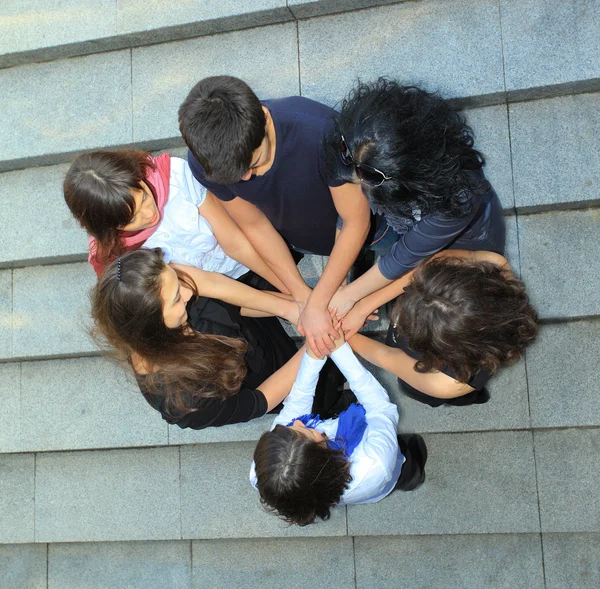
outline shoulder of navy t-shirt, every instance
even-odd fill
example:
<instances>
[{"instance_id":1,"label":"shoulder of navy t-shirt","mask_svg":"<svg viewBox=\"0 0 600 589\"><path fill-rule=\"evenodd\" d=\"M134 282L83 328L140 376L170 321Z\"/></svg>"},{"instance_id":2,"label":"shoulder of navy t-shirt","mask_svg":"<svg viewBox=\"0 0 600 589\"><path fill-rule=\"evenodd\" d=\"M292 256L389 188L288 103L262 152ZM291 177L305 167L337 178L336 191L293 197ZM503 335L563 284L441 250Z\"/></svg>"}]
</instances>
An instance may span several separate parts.
<instances>
[{"instance_id":1,"label":"shoulder of navy t-shirt","mask_svg":"<svg viewBox=\"0 0 600 589\"><path fill-rule=\"evenodd\" d=\"M334 109L326 105L302 96L292 96L276 99L266 99L260 102L276 115L283 116L288 124L294 122L298 123L302 133L311 130L319 134L319 139L332 129L334 121L338 114ZM212 191L220 200L233 200L236 195L230 187L235 185L222 185L214 183L206 179L205 172L202 166L197 160L190 150L188 150L188 163L195 178L208 189ZM342 185L344 181L330 180L329 185L334 187ZM227 188L228 193L224 193L220 188Z\"/></svg>"}]
</instances>

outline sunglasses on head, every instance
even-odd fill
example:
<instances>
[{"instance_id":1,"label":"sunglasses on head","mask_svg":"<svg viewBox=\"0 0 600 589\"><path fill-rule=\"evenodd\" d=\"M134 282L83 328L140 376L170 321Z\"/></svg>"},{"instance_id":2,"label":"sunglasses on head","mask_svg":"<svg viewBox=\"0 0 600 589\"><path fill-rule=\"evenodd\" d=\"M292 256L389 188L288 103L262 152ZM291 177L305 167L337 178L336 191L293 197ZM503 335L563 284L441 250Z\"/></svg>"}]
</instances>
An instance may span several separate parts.
<instances>
[{"instance_id":1,"label":"sunglasses on head","mask_svg":"<svg viewBox=\"0 0 600 589\"><path fill-rule=\"evenodd\" d=\"M381 171L373 167L355 160L347 144L343 135L342 134L340 145L340 156L343 164L347 166L353 166L356 174L359 180L366 185L370 187L377 187L382 185L387 180L392 180L392 178L387 176Z\"/></svg>"}]
</instances>

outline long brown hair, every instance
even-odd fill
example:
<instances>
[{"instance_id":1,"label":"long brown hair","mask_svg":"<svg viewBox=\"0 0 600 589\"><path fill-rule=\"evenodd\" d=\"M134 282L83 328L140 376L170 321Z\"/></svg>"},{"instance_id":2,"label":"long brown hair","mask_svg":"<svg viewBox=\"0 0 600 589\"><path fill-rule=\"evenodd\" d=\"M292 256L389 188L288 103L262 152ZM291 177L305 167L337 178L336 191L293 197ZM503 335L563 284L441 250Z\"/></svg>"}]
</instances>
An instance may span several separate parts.
<instances>
[{"instance_id":1,"label":"long brown hair","mask_svg":"<svg viewBox=\"0 0 600 589\"><path fill-rule=\"evenodd\" d=\"M97 258L104 263L123 252L119 228L128 224L134 215L135 205L130 189L143 189L141 182L144 181L150 169L155 169L150 153L137 150L95 150L78 156L72 164L67 173L63 184L65 200L71 212L85 230L97 240Z\"/></svg>"},{"instance_id":2,"label":"long brown hair","mask_svg":"<svg viewBox=\"0 0 600 589\"><path fill-rule=\"evenodd\" d=\"M350 465L342 450L334 450L326 444L309 439L288 427L277 425L272 431L264 433L259 440L254 453L255 467L261 502L267 510L277 514L288 523L303 526L314 522L318 517L326 521L330 516L330 509L338 503L352 478L350 474Z\"/></svg>"},{"instance_id":3,"label":"long brown hair","mask_svg":"<svg viewBox=\"0 0 600 589\"><path fill-rule=\"evenodd\" d=\"M530 303L523 283L500 266L489 262L475 262L459 258L441 258L424 262L415 272L412 281L398 298L391 317L398 333L407 338L409 346L421 356L415 368L419 372L424 373L448 367L456 373L457 380L466 384L480 370L485 369L494 374L499 368L516 361L522 356L524 348L537 336L537 313Z\"/></svg>"},{"instance_id":4,"label":"long brown hair","mask_svg":"<svg viewBox=\"0 0 600 589\"><path fill-rule=\"evenodd\" d=\"M187 412L191 410L183 400L198 397L214 397L222 399L238 392L246 373L246 367L243 357L247 349L247 342L239 339L200 333L184 325L169 329L164 322L161 296L162 274L166 267L161 249L137 249L124 254L105 269L91 294L94 325L93 335L106 343L131 364L133 355L138 355L148 366L159 367L158 371L148 373L146 380L150 391L166 392L165 408ZM194 283L184 273L178 273L179 278L197 295Z\"/></svg>"}]
</instances>

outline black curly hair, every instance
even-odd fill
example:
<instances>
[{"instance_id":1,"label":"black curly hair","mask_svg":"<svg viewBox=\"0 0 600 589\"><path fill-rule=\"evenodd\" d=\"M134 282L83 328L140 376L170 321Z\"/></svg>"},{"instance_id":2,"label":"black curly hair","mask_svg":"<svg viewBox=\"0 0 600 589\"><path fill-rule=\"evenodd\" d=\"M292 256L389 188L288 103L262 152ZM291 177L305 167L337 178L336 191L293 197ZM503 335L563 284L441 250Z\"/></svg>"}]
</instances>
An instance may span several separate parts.
<instances>
[{"instance_id":1,"label":"black curly hair","mask_svg":"<svg viewBox=\"0 0 600 589\"><path fill-rule=\"evenodd\" d=\"M476 204L476 198L487 190L487 183L481 181L481 176L467 173L481 169L485 162L483 155L473 148L474 141L472 129L466 124L465 119L440 97L414 86L404 86L395 81L383 77L370 84L359 82L342 102L341 111L334 130L326 141L327 164L330 175L336 179L348 182L354 181L354 167L343 165L340 158L340 144L342 135L355 160L382 171L390 179L375 187L362 184L362 190L372 204L401 217L410 218L416 208L423 214L437 212L455 218L468 214Z\"/></svg>"}]
</instances>

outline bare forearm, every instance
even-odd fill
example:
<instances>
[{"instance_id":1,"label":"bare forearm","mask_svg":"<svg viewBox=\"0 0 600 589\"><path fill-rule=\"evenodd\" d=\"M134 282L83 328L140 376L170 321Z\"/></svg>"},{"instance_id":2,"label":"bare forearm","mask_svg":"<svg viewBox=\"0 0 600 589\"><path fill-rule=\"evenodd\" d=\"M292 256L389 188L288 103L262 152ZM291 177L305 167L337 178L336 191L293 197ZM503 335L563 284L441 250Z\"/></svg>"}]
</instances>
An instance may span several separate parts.
<instances>
[{"instance_id":1,"label":"bare forearm","mask_svg":"<svg viewBox=\"0 0 600 589\"><path fill-rule=\"evenodd\" d=\"M269 411L282 402L289 393L292 387L298 371L305 348L304 345L287 363L274 373L265 381L257 388L266 396Z\"/></svg>"},{"instance_id":2,"label":"bare forearm","mask_svg":"<svg viewBox=\"0 0 600 589\"><path fill-rule=\"evenodd\" d=\"M214 272L207 272L192 267L180 266L195 282L197 291L200 295L221 300L240 307L268 313L270 317L276 315L287 319L293 316L296 309L295 303L283 297L275 295L266 291L261 291L225 276Z\"/></svg>"},{"instance_id":3,"label":"bare forearm","mask_svg":"<svg viewBox=\"0 0 600 589\"><path fill-rule=\"evenodd\" d=\"M443 373L438 371L422 373L415 370L416 360L401 350L370 339L360 334L356 334L348 341L354 351L366 360L379 367L390 372L419 391L433 397L442 398L454 398L462 396L474 390L468 385L457 381Z\"/></svg>"},{"instance_id":4,"label":"bare forearm","mask_svg":"<svg viewBox=\"0 0 600 589\"><path fill-rule=\"evenodd\" d=\"M279 278L260 256L252 245L248 241L248 247L236 249L230 252L226 251L227 255L239 262L263 278L279 290L285 293L289 294L290 292Z\"/></svg>"},{"instance_id":5,"label":"bare forearm","mask_svg":"<svg viewBox=\"0 0 600 589\"><path fill-rule=\"evenodd\" d=\"M412 273L409 273L363 298L356 303L368 314L372 313L386 303L394 299L403 293L404 289L410 282L412 278Z\"/></svg>"},{"instance_id":6,"label":"bare forearm","mask_svg":"<svg viewBox=\"0 0 600 589\"><path fill-rule=\"evenodd\" d=\"M344 226L337 239L334 247L331 253L326 267L322 275L310 296L309 303L322 307L327 307L333 295L345 279L350 268L354 262L365 240L368 230L368 226L359 225L355 226Z\"/></svg>"},{"instance_id":7,"label":"bare forearm","mask_svg":"<svg viewBox=\"0 0 600 589\"><path fill-rule=\"evenodd\" d=\"M356 334L347 341L355 353L376 366L383 367L383 358L387 353L388 346L380 342L371 339L361 334Z\"/></svg>"},{"instance_id":8,"label":"bare forearm","mask_svg":"<svg viewBox=\"0 0 600 589\"><path fill-rule=\"evenodd\" d=\"M258 254L283 285L283 292L290 292L296 301L306 300L310 294L310 289L303 280L296 266L289 250L284 240L272 226L253 228L245 229L248 238Z\"/></svg>"},{"instance_id":9,"label":"bare forearm","mask_svg":"<svg viewBox=\"0 0 600 589\"><path fill-rule=\"evenodd\" d=\"M377 265L375 266L357 280L350 284L346 288L346 293L367 312L371 313L389 301L390 301L402 294L405 288L412 280L416 268L412 270L395 280L391 281L385 278L381 273ZM449 257L471 258L475 259L476 255L480 254L490 256L489 252L473 252L461 250L444 250L428 258L425 262L431 259Z\"/></svg>"},{"instance_id":10,"label":"bare forearm","mask_svg":"<svg viewBox=\"0 0 600 589\"><path fill-rule=\"evenodd\" d=\"M272 317L275 315L271 312L259 311L251 309L245 307L240 308L240 313L242 316L254 318L265 318Z\"/></svg>"},{"instance_id":11,"label":"bare forearm","mask_svg":"<svg viewBox=\"0 0 600 589\"><path fill-rule=\"evenodd\" d=\"M354 301L359 301L372 294L382 290L391 285L395 282L384 277L376 264L364 274L356 280L352 282L345 287L345 293ZM392 288L383 295L378 296L377 299L373 298L373 300L378 300L383 296L391 295ZM392 296L384 301L391 300ZM376 305L374 309L378 307Z\"/></svg>"}]
</instances>

